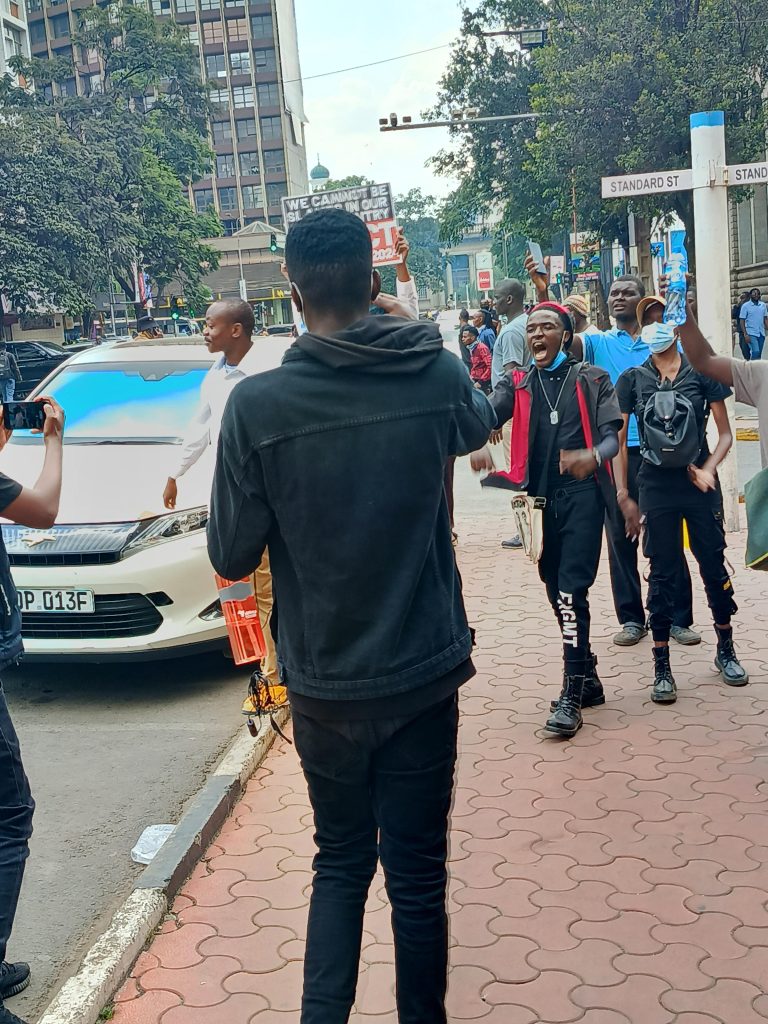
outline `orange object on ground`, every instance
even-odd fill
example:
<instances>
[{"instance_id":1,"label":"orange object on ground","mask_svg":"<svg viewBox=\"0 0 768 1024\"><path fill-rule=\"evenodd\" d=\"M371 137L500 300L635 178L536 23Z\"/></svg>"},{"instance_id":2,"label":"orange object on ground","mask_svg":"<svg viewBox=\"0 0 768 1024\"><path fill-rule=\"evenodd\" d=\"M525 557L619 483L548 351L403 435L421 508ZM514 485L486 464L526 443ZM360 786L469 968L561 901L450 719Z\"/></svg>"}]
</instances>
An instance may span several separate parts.
<instances>
[{"instance_id":1,"label":"orange object on ground","mask_svg":"<svg viewBox=\"0 0 768 1024\"><path fill-rule=\"evenodd\" d=\"M240 665L262 660L266 652L266 646L260 622L259 611L254 589L252 576L235 582L227 580L215 574L216 582L235 663Z\"/></svg>"}]
</instances>

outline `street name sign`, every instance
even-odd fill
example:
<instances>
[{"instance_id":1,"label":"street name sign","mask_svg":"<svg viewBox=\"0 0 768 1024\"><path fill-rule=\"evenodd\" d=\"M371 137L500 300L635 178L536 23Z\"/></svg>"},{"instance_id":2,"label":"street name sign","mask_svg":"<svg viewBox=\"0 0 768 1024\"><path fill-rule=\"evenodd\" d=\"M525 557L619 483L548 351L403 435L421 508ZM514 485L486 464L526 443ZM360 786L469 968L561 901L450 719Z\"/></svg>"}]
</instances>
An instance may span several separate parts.
<instances>
[{"instance_id":1,"label":"street name sign","mask_svg":"<svg viewBox=\"0 0 768 1024\"><path fill-rule=\"evenodd\" d=\"M681 169L680 170L645 172L645 173L606 177L602 177L602 198L607 199L628 197L634 195L639 195L689 190L693 187L692 169Z\"/></svg>"},{"instance_id":2,"label":"street name sign","mask_svg":"<svg viewBox=\"0 0 768 1024\"><path fill-rule=\"evenodd\" d=\"M730 165L727 167L728 175L728 185L733 186L737 186L742 185L746 186L761 183L768 183L768 162L750 164Z\"/></svg>"}]
</instances>

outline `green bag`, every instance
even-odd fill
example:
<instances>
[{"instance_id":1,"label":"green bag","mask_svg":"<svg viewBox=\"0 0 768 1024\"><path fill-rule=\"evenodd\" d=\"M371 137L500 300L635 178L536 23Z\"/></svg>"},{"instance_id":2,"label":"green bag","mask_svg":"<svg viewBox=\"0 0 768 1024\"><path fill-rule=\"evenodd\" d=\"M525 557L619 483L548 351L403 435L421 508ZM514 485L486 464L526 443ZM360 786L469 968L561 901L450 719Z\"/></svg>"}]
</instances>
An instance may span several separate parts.
<instances>
[{"instance_id":1,"label":"green bag","mask_svg":"<svg viewBox=\"0 0 768 1024\"><path fill-rule=\"evenodd\" d=\"M758 570L768 570L768 468L764 468L745 484L745 497L748 531L745 563L747 567Z\"/></svg>"}]
</instances>

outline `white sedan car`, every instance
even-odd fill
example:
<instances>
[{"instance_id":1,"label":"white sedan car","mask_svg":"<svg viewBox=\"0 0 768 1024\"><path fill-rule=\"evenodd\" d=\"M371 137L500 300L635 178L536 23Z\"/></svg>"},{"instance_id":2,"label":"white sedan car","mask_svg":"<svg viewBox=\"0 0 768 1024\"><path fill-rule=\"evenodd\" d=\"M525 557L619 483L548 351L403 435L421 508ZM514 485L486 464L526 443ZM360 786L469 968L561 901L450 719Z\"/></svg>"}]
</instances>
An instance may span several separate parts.
<instances>
[{"instance_id":1,"label":"white sedan car","mask_svg":"<svg viewBox=\"0 0 768 1024\"><path fill-rule=\"evenodd\" d=\"M43 531L3 522L2 531L20 597L25 648L29 657L104 661L182 655L225 646L226 632L206 547L206 524L215 453L211 449L179 482L178 508L170 514L163 506L162 493L199 398L200 385L214 358L199 338L131 342L90 349L61 365L32 394L53 394L66 411L62 497L57 524ZM38 478L44 457L41 437L18 429L0 455L0 470L28 486ZM262 338L253 342L264 350L264 370L278 366L292 339Z\"/></svg>"}]
</instances>

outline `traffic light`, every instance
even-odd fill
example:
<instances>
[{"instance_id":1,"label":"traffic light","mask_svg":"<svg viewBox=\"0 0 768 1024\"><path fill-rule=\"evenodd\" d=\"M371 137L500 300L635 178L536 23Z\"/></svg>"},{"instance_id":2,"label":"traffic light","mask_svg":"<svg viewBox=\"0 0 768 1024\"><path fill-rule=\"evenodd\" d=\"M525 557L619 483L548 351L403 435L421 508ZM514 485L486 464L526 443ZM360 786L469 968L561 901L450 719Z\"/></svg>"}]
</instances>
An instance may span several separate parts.
<instances>
[{"instance_id":1,"label":"traffic light","mask_svg":"<svg viewBox=\"0 0 768 1024\"><path fill-rule=\"evenodd\" d=\"M175 305L179 308L183 308L185 301L183 297L179 296L175 298Z\"/></svg>"},{"instance_id":2,"label":"traffic light","mask_svg":"<svg viewBox=\"0 0 768 1024\"><path fill-rule=\"evenodd\" d=\"M180 314L178 310L174 309L171 313L171 318L175 320L177 320L180 318Z\"/></svg>"},{"instance_id":3,"label":"traffic light","mask_svg":"<svg viewBox=\"0 0 768 1024\"><path fill-rule=\"evenodd\" d=\"M278 246L276 234L273 232L270 236L270 244L269 248L272 253L276 253L278 250Z\"/></svg>"}]
</instances>

